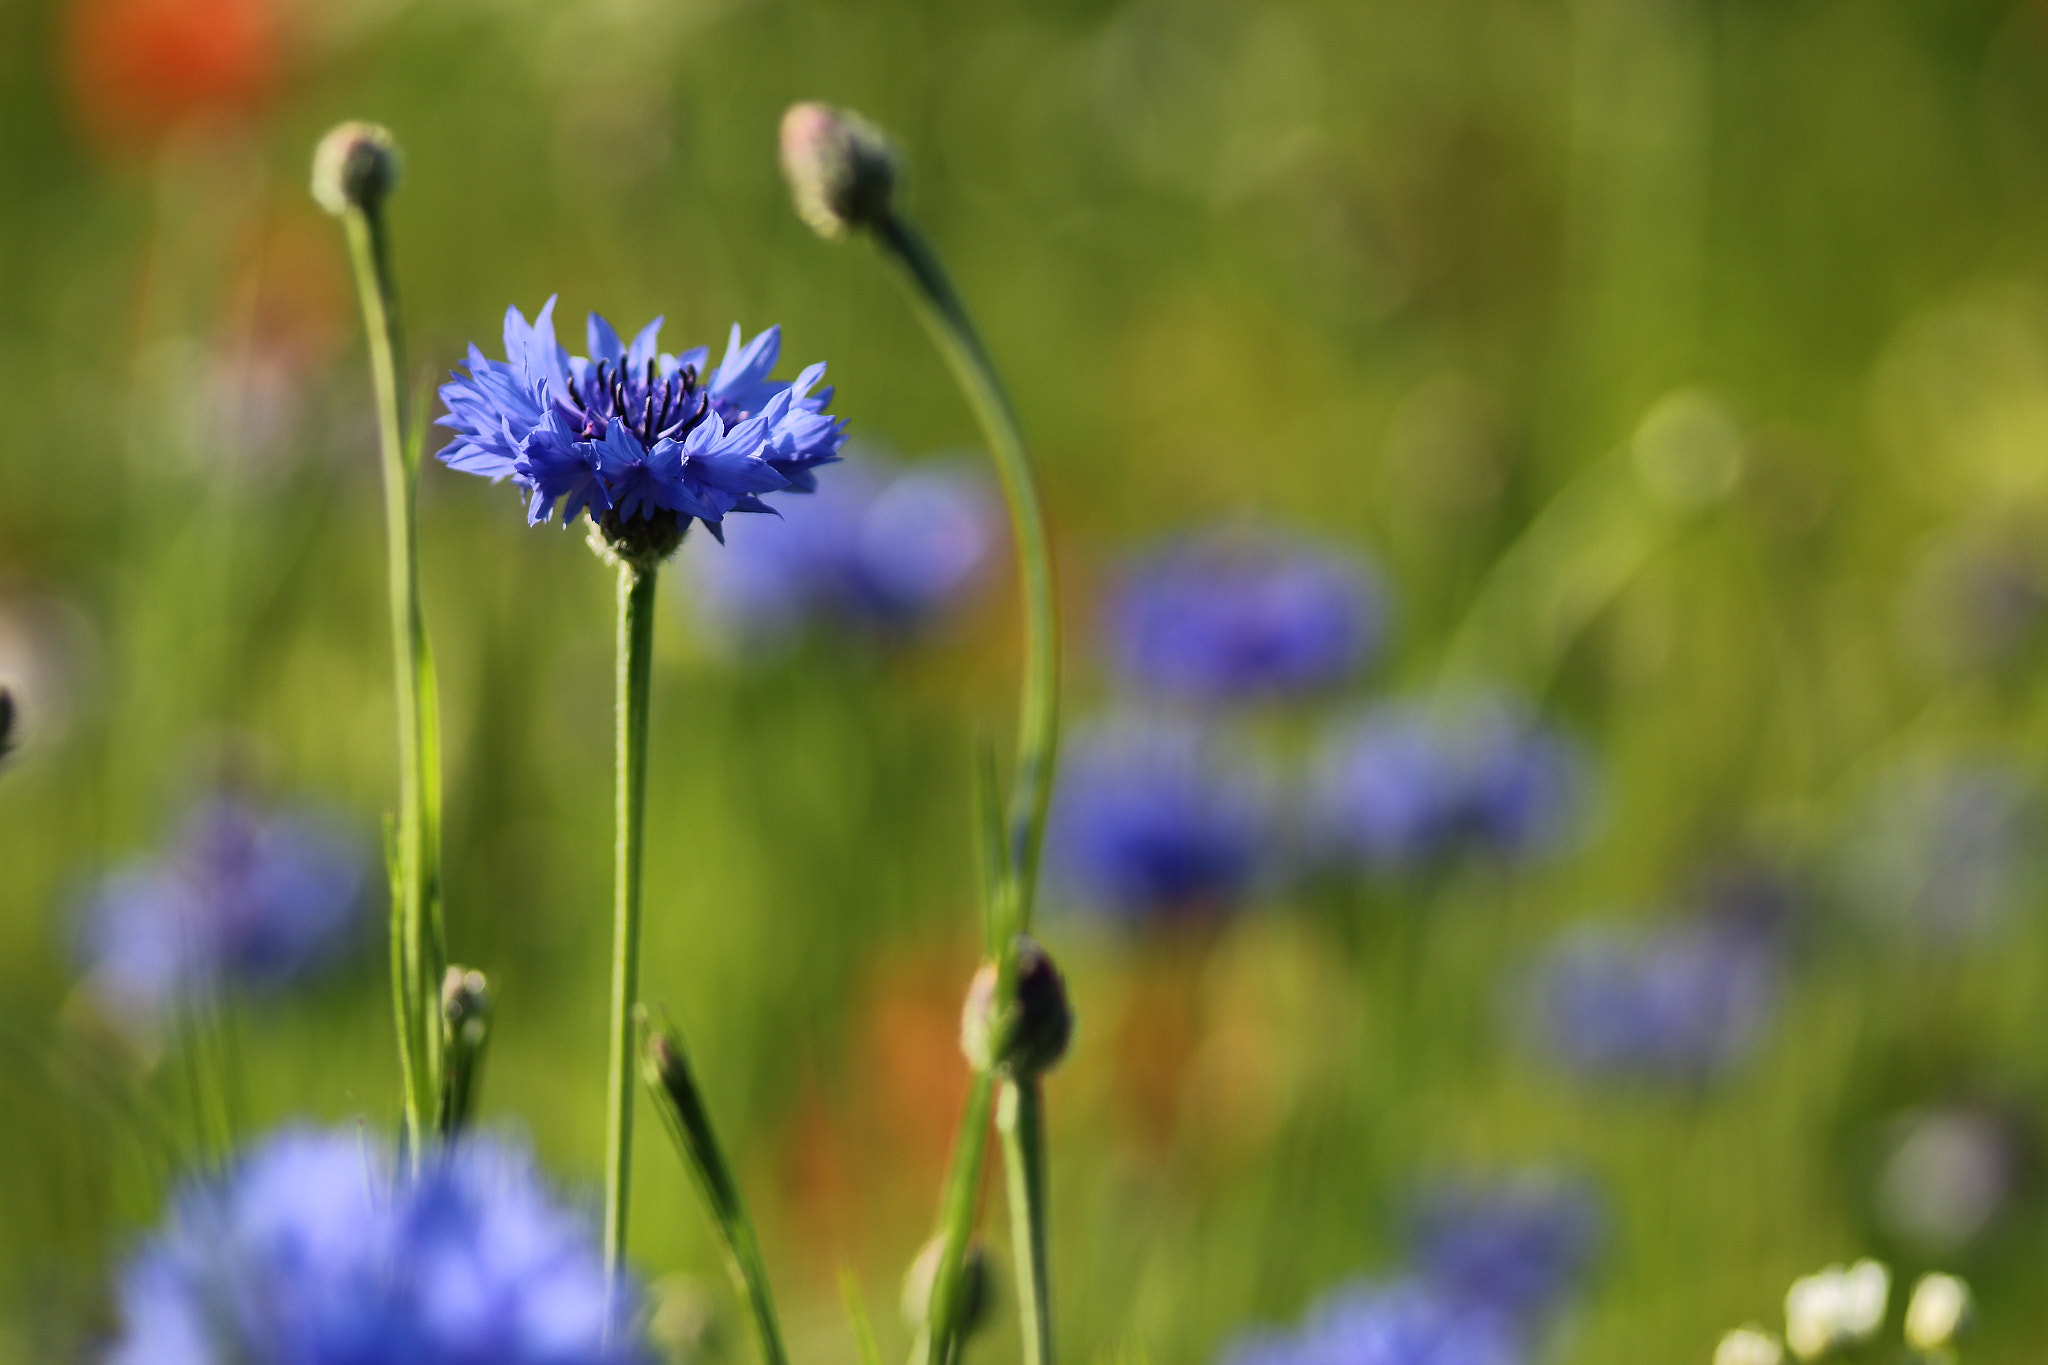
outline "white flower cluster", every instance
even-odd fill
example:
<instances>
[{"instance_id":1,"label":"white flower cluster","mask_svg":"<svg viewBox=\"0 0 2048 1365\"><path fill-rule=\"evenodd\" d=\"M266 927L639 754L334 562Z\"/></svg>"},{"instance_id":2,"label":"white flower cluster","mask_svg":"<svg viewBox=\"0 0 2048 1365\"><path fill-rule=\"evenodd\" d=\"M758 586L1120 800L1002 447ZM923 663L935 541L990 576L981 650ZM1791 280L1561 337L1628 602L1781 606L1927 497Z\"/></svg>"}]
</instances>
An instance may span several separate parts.
<instances>
[{"instance_id":1,"label":"white flower cluster","mask_svg":"<svg viewBox=\"0 0 2048 1365\"><path fill-rule=\"evenodd\" d=\"M1786 1296L1784 1341L1755 1324L1726 1333L1716 1348L1713 1365L1782 1365L1787 1346L1800 1361L1816 1361L1871 1341L1883 1326L1891 1285L1891 1271L1877 1260L1865 1259L1848 1266L1836 1265L1794 1281ZM1958 1277L1937 1273L1925 1275L1916 1283L1905 1313L1904 1334L1907 1345L1924 1359L1951 1360L1954 1343L1970 1320L1972 1304L1968 1286Z\"/></svg>"}]
</instances>

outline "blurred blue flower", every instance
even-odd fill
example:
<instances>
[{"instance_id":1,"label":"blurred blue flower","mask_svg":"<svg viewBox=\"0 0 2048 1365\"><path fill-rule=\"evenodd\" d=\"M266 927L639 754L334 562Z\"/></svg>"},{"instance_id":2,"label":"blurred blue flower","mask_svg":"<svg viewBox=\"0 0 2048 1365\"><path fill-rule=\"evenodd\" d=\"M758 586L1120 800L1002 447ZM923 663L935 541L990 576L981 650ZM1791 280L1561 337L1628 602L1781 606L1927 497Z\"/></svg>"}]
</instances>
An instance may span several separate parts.
<instances>
[{"instance_id":1,"label":"blurred blue flower","mask_svg":"<svg viewBox=\"0 0 2048 1365\"><path fill-rule=\"evenodd\" d=\"M473 1137L433 1153L416 1177L395 1173L388 1155L367 1149L357 1130L283 1132L244 1156L224 1176L188 1185L174 1198L165 1223L127 1264L116 1292L123 1326L108 1365L641 1365L651 1358L625 1326L631 1318L630 1294L615 1298L607 1288L597 1240L584 1220L556 1201L523 1148L492 1137Z\"/></svg>"},{"instance_id":2,"label":"blurred blue flower","mask_svg":"<svg viewBox=\"0 0 2048 1365\"><path fill-rule=\"evenodd\" d=\"M1562 1064L1585 1075L1699 1080L1726 1070L1750 1054L1775 1006L1779 985L1779 949L1774 939L1743 924L1702 917L1648 930L1586 925L1567 932L1548 951L1536 970L1534 1006L1541 1040Z\"/></svg>"},{"instance_id":3,"label":"blurred blue flower","mask_svg":"<svg viewBox=\"0 0 2048 1365\"><path fill-rule=\"evenodd\" d=\"M1252 536L1210 533L1176 543L1134 565L1107 613L1107 628L1117 665L1131 682L1165 696L1205 702L1233 701L1296 695L1339 684L1364 665L1382 642L1386 613L1383 594L1363 563L1351 556L1266 535Z\"/></svg>"},{"instance_id":4,"label":"blurred blue flower","mask_svg":"<svg viewBox=\"0 0 2048 1365\"><path fill-rule=\"evenodd\" d=\"M1585 760L1575 744L1501 699L1485 699L1441 710L1415 703L1382 703L1338 727L1327 743L1312 800L1312 823L1330 852L1379 872L1414 870L1463 853L1484 853L1507 859L1524 858L1559 844L1571 831L1585 801Z\"/></svg>"},{"instance_id":5,"label":"blurred blue flower","mask_svg":"<svg viewBox=\"0 0 2048 1365\"><path fill-rule=\"evenodd\" d=\"M1048 827L1047 857L1054 873L1081 901L1128 922L1197 916L1234 909L1248 894L1261 870L1260 855L1271 825L1267 789L1241 768L1222 763L1211 734L1192 725L1137 718L1103 723L1077 737L1064 759Z\"/></svg>"},{"instance_id":6,"label":"blurred blue flower","mask_svg":"<svg viewBox=\"0 0 2048 1365\"><path fill-rule=\"evenodd\" d=\"M1851 907L1878 925L1936 943L1957 944L1983 938L2010 924L2033 903L2041 887L2042 810L2035 780L2016 765L1998 760L1916 765L1890 776L1861 811L1846 854L1845 889Z\"/></svg>"},{"instance_id":7,"label":"blurred blue flower","mask_svg":"<svg viewBox=\"0 0 2048 1365\"><path fill-rule=\"evenodd\" d=\"M141 1023L153 1020L192 994L225 983L262 991L294 985L332 963L357 942L366 926L366 859L362 847L322 814L267 815L237 800L217 797L193 812L173 847L160 857L132 864L103 878L87 896L80 910L80 941L93 991L115 1014Z\"/></svg>"},{"instance_id":8,"label":"blurred blue flower","mask_svg":"<svg viewBox=\"0 0 2048 1365\"><path fill-rule=\"evenodd\" d=\"M509 476L527 494L529 523L543 522L558 504L565 527L587 509L594 521L608 512L621 522L672 514L684 530L694 517L722 540L726 513L769 511L758 495L778 490L813 491L816 467L837 460L845 425L824 412L833 390L813 390L825 372L822 363L806 368L792 384L767 379L779 356L780 329L772 327L744 344L735 324L721 365L706 377L708 351L701 347L676 355L657 352L658 317L626 344L602 317L591 313L587 328L588 357L572 356L554 340L552 297L530 325L516 308L508 308L504 328L505 361L492 361L472 345L466 375L459 372L439 392L448 412L436 421L458 435L438 456L453 468L499 480Z\"/></svg>"},{"instance_id":9,"label":"blurred blue flower","mask_svg":"<svg viewBox=\"0 0 2048 1365\"><path fill-rule=\"evenodd\" d=\"M1521 1365L1526 1358L1517 1333L1507 1320L1458 1301L1418 1280L1363 1282L1341 1288L1317 1306L1297 1333L1270 1332L1242 1338L1223 1353L1222 1365Z\"/></svg>"},{"instance_id":10,"label":"blurred blue flower","mask_svg":"<svg viewBox=\"0 0 2048 1365\"><path fill-rule=\"evenodd\" d=\"M1461 1182L1438 1186L1418 1201L1411 1230L1411 1254L1421 1278L1449 1299L1532 1329L1538 1327L1573 1289L1597 1245L1601 1213L1591 1191L1581 1184L1536 1175L1483 1183Z\"/></svg>"},{"instance_id":11,"label":"blurred blue flower","mask_svg":"<svg viewBox=\"0 0 2048 1365\"><path fill-rule=\"evenodd\" d=\"M1000 532L999 509L983 479L950 461L897 471L855 458L817 496L783 505L781 518L760 518L735 529L726 553L694 555L692 603L722 635L752 644L791 634L813 617L850 622L890 634L915 630L959 603L987 573Z\"/></svg>"}]
</instances>

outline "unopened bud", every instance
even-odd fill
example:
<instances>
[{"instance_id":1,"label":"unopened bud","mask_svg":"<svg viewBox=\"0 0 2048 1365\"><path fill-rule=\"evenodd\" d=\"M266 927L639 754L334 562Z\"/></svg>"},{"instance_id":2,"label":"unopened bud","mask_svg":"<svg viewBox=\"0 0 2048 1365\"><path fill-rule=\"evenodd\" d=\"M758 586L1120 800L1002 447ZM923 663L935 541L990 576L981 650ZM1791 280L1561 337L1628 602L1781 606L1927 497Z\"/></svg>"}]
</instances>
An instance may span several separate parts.
<instances>
[{"instance_id":1,"label":"unopened bud","mask_svg":"<svg viewBox=\"0 0 2048 1365\"><path fill-rule=\"evenodd\" d=\"M396 185L399 174L399 154L390 133L381 126L353 120L336 127L321 140L314 156L311 186L313 197L327 212L340 217L352 209L373 209Z\"/></svg>"},{"instance_id":2,"label":"unopened bud","mask_svg":"<svg viewBox=\"0 0 2048 1365\"><path fill-rule=\"evenodd\" d=\"M954 1327L956 1339L963 1342L988 1320L994 1297L994 1285L985 1248L978 1239L969 1241L963 1250ZM930 1300L944 1248L944 1233L937 1234L925 1244L905 1273L900 1307L907 1325L914 1331L926 1327L930 1313Z\"/></svg>"},{"instance_id":3,"label":"unopened bud","mask_svg":"<svg viewBox=\"0 0 2048 1365\"><path fill-rule=\"evenodd\" d=\"M997 962L984 963L972 981L962 1015L961 1046L969 1062L977 1070L997 1070L1014 1077L1029 1077L1050 1069L1064 1056L1072 1036L1073 1018L1060 972L1040 945L1027 935L1015 938L1016 975L1014 1007L998 1001L999 970Z\"/></svg>"},{"instance_id":4,"label":"unopened bud","mask_svg":"<svg viewBox=\"0 0 2048 1365\"><path fill-rule=\"evenodd\" d=\"M1784 1351L1776 1338L1756 1326L1747 1326L1729 1332L1723 1336L1714 1353L1712 1365L1780 1365Z\"/></svg>"},{"instance_id":5,"label":"unopened bud","mask_svg":"<svg viewBox=\"0 0 2048 1365\"><path fill-rule=\"evenodd\" d=\"M1968 1324L1972 1313L1972 1297L1965 1282L1951 1274L1931 1273L1921 1277L1914 1287L1906 1312L1904 1330L1907 1343L1917 1351L1929 1354L1948 1351Z\"/></svg>"},{"instance_id":6,"label":"unopened bud","mask_svg":"<svg viewBox=\"0 0 2048 1365\"><path fill-rule=\"evenodd\" d=\"M442 1131L452 1134L465 1126L471 1116L479 1091L482 1066L489 1039L492 1007L483 973L451 965L445 974L441 990L443 1061Z\"/></svg>"},{"instance_id":7,"label":"unopened bud","mask_svg":"<svg viewBox=\"0 0 2048 1365\"><path fill-rule=\"evenodd\" d=\"M791 106L785 114L780 127L780 159L800 217L823 237L837 237L850 228L873 227L889 215L898 174L898 156L884 134L855 113L808 101Z\"/></svg>"},{"instance_id":8,"label":"unopened bud","mask_svg":"<svg viewBox=\"0 0 2048 1365\"><path fill-rule=\"evenodd\" d=\"M16 734L17 707L11 693L6 687L0 687L0 763L4 763L16 746Z\"/></svg>"}]
</instances>

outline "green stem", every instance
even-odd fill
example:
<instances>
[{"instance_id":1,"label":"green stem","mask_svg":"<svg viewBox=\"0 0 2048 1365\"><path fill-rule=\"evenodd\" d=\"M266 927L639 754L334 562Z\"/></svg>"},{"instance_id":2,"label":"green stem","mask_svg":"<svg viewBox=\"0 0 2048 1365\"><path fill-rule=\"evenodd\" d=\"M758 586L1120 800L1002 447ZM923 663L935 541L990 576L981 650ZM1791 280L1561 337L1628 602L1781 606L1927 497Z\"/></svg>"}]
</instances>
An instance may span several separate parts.
<instances>
[{"instance_id":1,"label":"green stem","mask_svg":"<svg viewBox=\"0 0 2048 1365\"><path fill-rule=\"evenodd\" d=\"M1036 1076L1020 1080L1004 1080L998 1099L997 1120L1005 1160L1007 1192L1012 1218L1013 1251L1021 1303L1029 1307L1020 1314L1024 1365L1050 1365L1053 1359L1045 1211L1046 1204L1042 1091ZM1016 1210L1038 1210L1040 1217L1016 1219Z\"/></svg>"},{"instance_id":2,"label":"green stem","mask_svg":"<svg viewBox=\"0 0 2048 1365\"><path fill-rule=\"evenodd\" d=\"M875 227L876 239L903 269L913 305L970 403L990 445L1009 508L1024 600L1025 659L1014 784L999 866L1007 869L988 914L998 967L996 998L1014 1006L1017 980L1016 938L1030 929L1044 832L1058 745L1058 619L1050 546L1031 462L1015 412L980 338L938 255L907 216L891 211ZM1040 1365L1050 1358L1051 1308L1043 1257L1048 1238L1043 1146L1038 1134L1036 1084L1031 1084L1028 1149L1019 1149L1020 1173L1007 1182L1012 1224L1033 1255L1016 1257L1027 1365ZM936 1365L951 1353L952 1298L973 1213L972 1188L962 1202L948 1197L944 1250L920 1356ZM984 1071L975 1077L975 1098L956 1138L955 1177L970 1168L978 1175L984 1156L992 1075Z\"/></svg>"},{"instance_id":3,"label":"green stem","mask_svg":"<svg viewBox=\"0 0 2048 1365\"><path fill-rule=\"evenodd\" d=\"M971 1230L985 1158L993 1081L985 1070L975 1074L951 1155L941 1214L942 1248L932 1287L926 1321L913 1353L913 1365L946 1365L956 1357L956 1335L962 1267Z\"/></svg>"},{"instance_id":4,"label":"green stem","mask_svg":"<svg viewBox=\"0 0 2048 1365\"><path fill-rule=\"evenodd\" d=\"M623 1257L627 1230L635 1066L633 1010L637 995L652 644L657 569L620 566L616 693L616 834L609 1088L608 1092L604 1239L607 1275L615 1277Z\"/></svg>"},{"instance_id":5,"label":"green stem","mask_svg":"<svg viewBox=\"0 0 2048 1365\"><path fill-rule=\"evenodd\" d=\"M1020 567L1024 604L1025 655L1015 781L1010 814L1016 877L1004 907L998 944L1030 928L1039 859L1058 743L1058 621L1049 541L1032 466L1015 412L972 322L937 255L911 221L893 213L876 226L877 238L908 274L913 304L966 395L988 440L1008 504Z\"/></svg>"},{"instance_id":6,"label":"green stem","mask_svg":"<svg viewBox=\"0 0 2048 1365\"><path fill-rule=\"evenodd\" d=\"M393 953L395 1003L404 1022L400 1030L406 1136L415 1162L424 1149L440 1089L439 1032L432 1015L445 953L441 923L440 888L438 724L433 675L418 591L416 491L419 469L417 448L408 446L398 398L403 349L396 288L390 265L388 236L380 206L349 208L343 220L365 323L377 414L385 500L389 592L400 754L400 802L397 826L398 900L393 912L401 935Z\"/></svg>"},{"instance_id":7,"label":"green stem","mask_svg":"<svg viewBox=\"0 0 2048 1365\"><path fill-rule=\"evenodd\" d=\"M741 1296L749 1305L765 1365L787 1365L787 1357L759 1241L736 1180L719 1141L679 1036L670 1028L651 1033L647 1053L647 1079L663 1119L700 1188L727 1249L730 1268Z\"/></svg>"}]
</instances>

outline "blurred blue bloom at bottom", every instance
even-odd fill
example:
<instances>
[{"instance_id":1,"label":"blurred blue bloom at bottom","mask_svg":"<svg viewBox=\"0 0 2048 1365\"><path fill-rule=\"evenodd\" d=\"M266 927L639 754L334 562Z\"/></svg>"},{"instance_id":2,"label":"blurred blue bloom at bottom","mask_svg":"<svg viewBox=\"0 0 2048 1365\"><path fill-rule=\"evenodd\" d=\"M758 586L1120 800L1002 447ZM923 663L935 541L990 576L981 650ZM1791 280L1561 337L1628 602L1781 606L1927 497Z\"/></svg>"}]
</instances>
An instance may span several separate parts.
<instances>
[{"instance_id":1,"label":"blurred blue bloom at bottom","mask_svg":"<svg viewBox=\"0 0 2048 1365\"><path fill-rule=\"evenodd\" d=\"M1524 1354L1516 1332L1506 1320L1454 1300L1418 1280L1363 1282L1341 1288L1316 1307L1298 1332L1268 1332L1244 1337L1223 1352L1222 1365L1522 1365Z\"/></svg>"},{"instance_id":2,"label":"blurred blue bloom at bottom","mask_svg":"<svg viewBox=\"0 0 2048 1365\"><path fill-rule=\"evenodd\" d=\"M1590 1189L1574 1182L1537 1175L1497 1181L1450 1183L1431 1190L1418 1202L1411 1232L1412 1255L1424 1280L1456 1301L1533 1328L1539 1325L1574 1287L1598 1241L1601 1213Z\"/></svg>"},{"instance_id":3,"label":"blurred blue bloom at bottom","mask_svg":"<svg viewBox=\"0 0 2048 1365\"><path fill-rule=\"evenodd\" d=\"M632 1296L608 1289L596 1239L585 1220L556 1201L522 1146L478 1136L436 1153L415 1178L395 1174L387 1153L369 1151L354 1130L292 1130L270 1138L221 1177L189 1185L174 1199L168 1218L126 1267L117 1292L123 1327L108 1365L644 1365L651 1357L628 1330Z\"/></svg>"}]
</instances>

